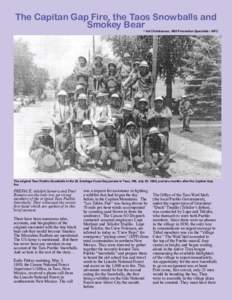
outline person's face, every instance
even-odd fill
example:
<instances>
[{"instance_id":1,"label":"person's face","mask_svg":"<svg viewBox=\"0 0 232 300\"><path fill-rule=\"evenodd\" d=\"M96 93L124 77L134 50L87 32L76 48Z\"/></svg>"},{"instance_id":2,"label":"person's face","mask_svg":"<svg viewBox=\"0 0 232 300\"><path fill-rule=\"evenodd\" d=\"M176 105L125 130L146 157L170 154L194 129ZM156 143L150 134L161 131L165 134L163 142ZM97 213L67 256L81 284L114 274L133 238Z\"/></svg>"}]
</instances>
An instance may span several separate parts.
<instances>
[{"instance_id":1,"label":"person's face","mask_svg":"<svg viewBox=\"0 0 232 300\"><path fill-rule=\"evenodd\" d=\"M75 123L73 127L74 133L78 133L76 132L80 131L81 127L82 126L78 123Z\"/></svg>"},{"instance_id":2,"label":"person's face","mask_svg":"<svg viewBox=\"0 0 232 300\"><path fill-rule=\"evenodd\" d=\"M155 134L151 134L151 136L152 140L157 141L158 139L158 134L154 133Z\"/></svg>"},{"instance_id":3,"label":"person's face","mask_svg":"<svg viewBox=\"0 0 232 300\"><path fill-rule=\"evenodd\" d=\"M86 132L86 133L91 131L92 127L91 125L84 125L83 127L83 131Z\"/></svg>"},{"instance_id":4,"label":"person's face","mask_svg":"<svg viewBox=\"0 0 232 300\"><path fill-rule=\"evenodd\" d=\"M67 103L66 102L66 96L62 95L58 96L58 101L63 104Z\"/></svg>"},{"instance_id":5,"label":"person's face","mask_svg":"<svg viewBox=\"0 0 232 300\"><path fill-rule=\"evenodd\" d=\"M155 101L155 109L157 110L161 110L163 107L163 102L161 101Z\"/></svg>"},{"instance_id":6,"label":"person's face","mask_svg":"<svg viewBox=\"0 0 232 300\"><path fill-rule=\"evenodd\" d=\"M139 67L139 64L134 64L134 70L137 71L138 71Z\"/></svg>"},{"instance_id":7,"label":"person's face","mask_svg":"<svg viewBox=\"0 0 232 300\"><path fill-rule=\"evenodd\" d=\"M134 106L138 107L138 105L140 98L134 98Z\"/></svg>"},{"instance_id":8,"label":"person's face","mask_svg":"<svg viewBox=\"0 0 232 300\"><path fill-rule=\"evenodd\" d=\"M135 132L135 127L133 126L129 126L128 129L129 133L132 134Z\"/></svg>"},{"instance_id":9,"label":"person's face","mask_svg":"<svg viewBox=\"0 0 232 300\"><path fill-rule=\"evenodd\" d=\"M124 63L126 64L130 64L130 57L124 57Z\"/></svg>"},{"instance_id":10,"label":"person's face","mask_svg":"<svg viewBox=\"0 0 232 300\"><path fill-rule=\"evenodd\" d=\"M131 111L127 110L124 110L123 113L125 117L127 117L131 115Z\"/></svg>"},{"instance_id":11,"label":"person's face","mask_svg":"<svg viewBox=\"0 0 232 300\"><path fill-rule=\"evenodd\" d=\"M80 60L79 61L80 65L84 66L86 64L86 60L82 57L78 59Z\"/></svg>"},{"instance_id":12,"label":"person's face","mask_svg":"<svg viewBox=\"0 0 232 300\"><path fill-rule=\"evenodd\" d=\"M46 136L46 137L50 135L50 130L44 129L42 131L44 136Z\"/></svg>"},{"instance_id":13,"label":"person's face","mask_svg":"<svg viewBox=\"0 0 232 300\"><path fill-rule=\"evenodd\" d=\"M112 96L111 101L112 106L116 107L120 107L121 104L118 98L113 97Z\"/></svg>"},{"instance_id":14,"label":"person's face","mask_svg":"<svg viewBox=\"0 0 232 300\"><path fill-rule=\"evenodd\" d=\"M147 106L145 102L140 102L138 105L140 111L145 111L146 110L146 106Z\"/></svg>"},{"instance_id":15,"label":"person's face","mask_svg":"<svg viewBox=\"0 0 232 300\"><path fill-rule=\"evenodd\" d=\"M87 107L87 104L85 99L79 99L79 103L78 101L80 107L84 109L85 108Z\"/></svg>"},{"instance_id":16,"label":"person's face","mask_svg":"<svg viewBox=\"0 0 232 300\"><path fill-rule=\"evenodd\" d=\"M65 136L68 135L69 131L69 130L68 126L63 126L62 130L62 134Z\"/></svg>"},{"instance_id":17,"label":"person's face","mask_svg":"<svg viewBox=\"0 0 232 300\"><path fill-rule=\"evenodd\" d=\"M187 110L190 106L190 103L187 99L184 103L185 110L186 108Z\"/></svg>"},{"instance_id":18,"label":"person's face","mask_svg":"<svg viewBox=\"0 0 232 300\"><path fill-rule=\"evenodd\" d=\"M102 59L100 57L96 57L95 59L95 63L98 65L102 63Z\"/></svg>"},{"instance_id":19,"label":"person's face","mask_svg":"<svg viewBox=\"0 0 232 300\"><path fill-rule=\"evenodd\" d=\"M108 136L112 135L113 131L113 127L111 126L106 126L105 128L105 132Z\"/></svg>"},{"instance_id":20,"label":"person's face","mask_svg":"<svg viewBox=\"0 0 232 300\"><path fill-rule=\"evenodd\" d=\"M142 75L144 75L148 73L148 68L144 66L140 66L142 67L139 67L139 70Z\"/></svg>"},{"instance_id":21,"label":"person's face","mask_svg":"<svg viewBox=\"0 0 232 300\"><path fill-rule=\"evenodd\" d=\"M112 65L109 66L109 71L113 73L114 72L116 71L115 67Z\"/></svg>"},{"instance_id":22,"label":"person's face","mask_svg":"<svg viewBox=\"0 0 232 300\"><path fill-rule=\"evenodd\" d=\"M97 97L97 103L98 105L102 105L104 101L104 97Z\"/></svg>"}]
</instances>

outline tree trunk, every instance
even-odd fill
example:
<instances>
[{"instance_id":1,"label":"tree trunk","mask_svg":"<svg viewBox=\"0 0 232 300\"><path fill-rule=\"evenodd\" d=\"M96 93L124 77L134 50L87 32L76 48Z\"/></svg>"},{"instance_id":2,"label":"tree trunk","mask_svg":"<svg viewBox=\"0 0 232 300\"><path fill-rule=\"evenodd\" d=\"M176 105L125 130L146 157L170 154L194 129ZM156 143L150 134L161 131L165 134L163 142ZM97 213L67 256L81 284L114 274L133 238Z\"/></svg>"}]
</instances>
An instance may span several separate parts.
<instances>
[{"instance_id":1,"label":"tree trunk","mask_svg":"<svg viewBox=\"0 0 232 300\"><path fill-rule=\"evenodd\" d=\"M167 74L166 81L166 104L170 107L172 99L172 78L171 74Z\"/></svg>"}]
</instances>

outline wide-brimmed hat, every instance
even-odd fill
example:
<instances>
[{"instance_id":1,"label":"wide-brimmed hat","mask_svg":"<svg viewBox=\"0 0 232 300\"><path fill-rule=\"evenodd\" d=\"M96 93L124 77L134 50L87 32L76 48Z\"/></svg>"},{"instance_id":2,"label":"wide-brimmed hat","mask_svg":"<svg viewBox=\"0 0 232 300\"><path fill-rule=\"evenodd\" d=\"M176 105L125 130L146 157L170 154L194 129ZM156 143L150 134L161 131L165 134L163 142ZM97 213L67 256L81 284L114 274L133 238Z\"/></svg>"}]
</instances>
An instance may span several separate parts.
<instances>
[{"instance_id":1,"label":"wide-brimmed hat","mask_svg":"<svg viewBox=\"0 0 232 300\"><path fill-rule=\"evenodd\" d=\"M107 96L104 94L106 93L100 92L98 92L96 96L96 98L99 98Z\"/></svg>"},{"instance_id":2,"label":"wide-brimmed hat","mask_svg":"<svg viewBox=\"0 0 232 300\"><path fill-rule=\"evenodd\" d=\"M129 53L127 51L125 54L124 52L123 58L130 58L131 57Z\"/></svg>"},{"instance_id":3,"label":"wide-brimmed hat","mask_svg":"<svg viewBox=\"0 0 232 300\"><path fill-rule=\"evenodd\" d=\"M108 65L108 69L110 66L114 66L112 67L117 68L116 64L112 62L111 61Z\"/></svg>"},{"instance_id":4,"label":"wide-brimmed hat","mask_svg":"<svg viewBox=\"0 0 232 300\"><path fill-rule=\"evenodd\" d=\"M111 98L115 98L120 99L119 95L116 93L113 94L109 97Z\"/></svg>"},{"instance_id":5,"label":"wide-brimmed hat","mask_svg":"<svg viewBox=\"0 0 232 300\"><path fill-rule=\"evenodd\" d=\"M159 132L159 129L158 128L154 126L155 127L151 127L149 131L149 135L156 134L160 133Z\"/></svg>"},{"instance_id":6,"label":"wide-brimmed hat","mask_svg":"<svg viewBox=\"0 0 232 300\"><path fill-rule=\"evenodd\" d=\"M50 131L52 130L52 127L49 125L44 125L40 128L43 130Z\"/></svg>"},{"instance_id":7,"label":"wide-brimmed hat","mask_svg":"<svg viewBox=\"0 0 232 300\"><path fill-rule=\"evenodd\" d=\"M147 62L146 61L142 61L139 65L139 67L145 67L149 68L149 66Z\"/></svg>"},{"instance_id":8,"label":"wide-brimmed hat","mask_svg":"<svg viewBox=\"0 0 232 300\"><path fill-rule=\"evenodd\" d=\"M78 96L78 100L87 100L87 95L83 93L82 93Z\"/></svg>"},{"instance_id":9,"label":"wide-brimmed hat","mask_svg":"<svg viewBox=\"0 0 232 300\"><path fill-rule=\"evenodd\" d=\"M68 96L67 92L64 90L60 90L57 95L58 96Z\"/></svg>"},{"instance_id":10,"label":"wide-brimmed hat","mask_svg":"<svg viewBox=\"0 0 232 300\"><path fill-rule=\"evenodd\" d=\"M84 120L82 123L82 126L88 126L92 125L92 122L91 121L87 119L88 120Z\"/></svg>"},{"instance_id":11,"label":"wide-brimmed hat","mask_svg":"<svg viewBox=\"0 0 232 300\"><path fill-rule=\"evenodd\" d=\"M82 59L81 58L85 60L87 63L87 59L83 56L79 56L78 59Z\"/></svg>"},{"instance_id":12,"label":"wide-brimmed hat","mask_svg":"<svg viewBox=\"0 0 232 300\"><path fill-rule=\"evenodd\" d=\"M129 103L125 103L122 109L125 110L129 111L133 111L133 106Z\"/></svg>"},{"instance_id":13,"label":"wide-brimmed hat","mask_svg":"<svg viewBox=\"0 0 232 300\"><path fill-rule=\"evenodd\" d=\"M102 60L103 60L103 58L101 54L95 54L94 59L99 58Z\"/></svg>"},{"instance_id":14,"label":"wide-brimmed hat","mask_svg":"<svg viewBox=\"0 0 232 300\"><path fill-rule=\"evenodd\" d=\"M125 128L133 126L136 127L136 125L133 121L129 121L129 123L128 121L125 127L127 127Z\"/></svg>"},{"instance_id":15,"label":"wide-brimmed hat","mask_svg":"<svg viewBox=\"0 0 232 300\"><path fill-rule=\"evenodd\" d=\"M109 120L110 121L107 121L104 125L104 127L111 127L115 128L115 126L113 122Z\"/></svg>"},{"instance_id":16,"label":"wide-brimmed hat","mask_svg":"<svg viewBox=\"0 0 232 300\"><path fill-rule=\"evenodd\" d=\"M159 96L155 98L154 101L162 101L163 103L164 99L161 97Z\"/></svg>"},{"instance_id":17,"label":"wide-brimmed hat","mask_svg":"<svg viewBox=\"0 0 232 300\"><path fill-rule=\"evenodd\" d=\"M141 98L138 103L144 103L148 104L148 100L145 98Z\"/></svg>"}]
</instances>

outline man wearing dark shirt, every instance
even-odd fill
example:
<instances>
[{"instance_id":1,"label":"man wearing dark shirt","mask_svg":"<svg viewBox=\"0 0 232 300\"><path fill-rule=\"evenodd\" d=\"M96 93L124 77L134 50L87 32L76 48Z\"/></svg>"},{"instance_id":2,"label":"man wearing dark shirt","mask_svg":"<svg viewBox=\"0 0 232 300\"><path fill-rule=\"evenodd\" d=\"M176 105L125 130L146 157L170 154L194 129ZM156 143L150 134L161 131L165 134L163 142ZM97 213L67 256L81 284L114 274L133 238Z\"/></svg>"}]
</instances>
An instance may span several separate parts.
<instances>
[{"instance_id":1,"label":"man wearing dark shirt","mask_svg":"<svg viewBox=\"0 0 232 300\"><path fill-rule=\"evenodd\" d=\"M41 160L47 155L49 154L53 155L55 154L54 147L54 142L52 137L50 134L51 130L51 126L42 126L41 131L35 134L29 152L30 157L34 160L37 168L39 168Z\"/></svg>"}]
</instances>

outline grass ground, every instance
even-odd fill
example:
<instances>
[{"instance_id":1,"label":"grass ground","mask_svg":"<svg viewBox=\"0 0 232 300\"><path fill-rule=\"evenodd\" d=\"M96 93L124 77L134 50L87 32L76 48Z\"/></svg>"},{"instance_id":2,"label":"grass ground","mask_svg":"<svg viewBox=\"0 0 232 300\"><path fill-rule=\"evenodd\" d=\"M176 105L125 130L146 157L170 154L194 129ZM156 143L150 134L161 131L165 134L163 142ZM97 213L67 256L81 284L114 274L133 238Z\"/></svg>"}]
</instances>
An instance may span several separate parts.
<instances>
[{"instance_id":1,"label":"grass ground","mask_svg":"<svg viewBox=\"0 0 232 300\"><path fill-rule=\"evenodd\" d=\"M186 132L180 133L181 128L172 128L171 132L174 134L179 135L192 141L198 142L202 144L210 147L216 149L221 150L221 128L219 127L210 127L210 124L209 126L199 127L192 127L193 133Z\"/></svg>"}]
</instances>

